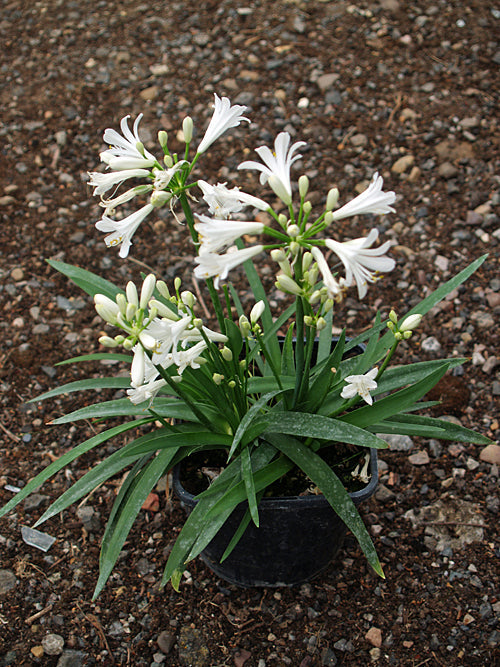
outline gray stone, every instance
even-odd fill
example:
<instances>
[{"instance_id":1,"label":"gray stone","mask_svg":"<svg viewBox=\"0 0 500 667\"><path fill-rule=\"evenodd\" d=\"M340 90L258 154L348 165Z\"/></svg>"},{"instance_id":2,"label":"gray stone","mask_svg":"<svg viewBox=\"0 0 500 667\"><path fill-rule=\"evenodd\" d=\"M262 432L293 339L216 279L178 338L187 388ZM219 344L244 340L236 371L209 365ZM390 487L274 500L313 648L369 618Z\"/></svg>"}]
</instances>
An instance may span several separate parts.
<instances>
[{"instance_id":1,"label":"gray stone","mask_svg":"<svg viewBox=\"0 0 500 667\"><path fill-rule=\"evenodd\" d=\"M46 655L59 655L62 653L64 645L64 641L63 637L57 634L48 634L42 639L41 643L43 648Z\"/></svg>"},{"instance_id":2,"label":"gray stone","mask_svg":"<svg viewBox=\"0 0 500 667\"><path fill-rule=\"evenodd\" d=\"M414 445L413 441L410 437L406 435L392 434L381 434L380 437L388 443L390 450L395 451L400 451L407 452L413 449Z\"/></svg>"},{"instance_id":3,"label":"gray stone","mask_svg":"<svg viewBox=\"0 0 500 667\"><path fill-rule=\"evenodd\" d=\"M17 579L14 573L9 570L2 569L0 572L0 596L9 592L15 587L17 583Z\"/></svg>"},{"instance_id":4,"label":"gray stone","mask_svg":"<svg viewBox=\"0 0 500 667\"><path fill-rule=\"evenodd\" d=\"M172 649L175 643L176 639L174 634L170 632L166 631L162 631L157 639L157 644L160 649L164 654L168 655Z\"/></svg>"},{"instance_id":5,"label":"gray stone","mask_svg":"<svg viewBox=\"0 0 500 667\"><path fill-rule=\"evenodd\" d=\"M65 650L61 655L57 663L57 667L82 667L84 659L86 658L86 654L84 652L75 650Z\"/></svg>"},{"instance_id":6,"label":"gray stone","mask_svg":"<svg viewBox=\"0 0 500 667\"><path fill-rule=\"evenodd\" d=\"M435 337L431 336L423 340L421 344L422 350L429 352L437 352L441 350L441 345Z\"/></svg>"}]
</instances>

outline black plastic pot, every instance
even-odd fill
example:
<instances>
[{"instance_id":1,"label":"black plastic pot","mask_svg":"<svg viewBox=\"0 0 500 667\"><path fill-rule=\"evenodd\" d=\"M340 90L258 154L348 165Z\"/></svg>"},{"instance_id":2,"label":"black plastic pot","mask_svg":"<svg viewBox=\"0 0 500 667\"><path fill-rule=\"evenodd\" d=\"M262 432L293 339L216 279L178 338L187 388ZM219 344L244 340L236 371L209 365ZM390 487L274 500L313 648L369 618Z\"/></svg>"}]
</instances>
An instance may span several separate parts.
<instances>
[{"instance_id":1,"label":"black plastic pot","mask_svg":"<svg viewBox=\"0 0 500 667\"><path fill-rule=\"evenodd\" d=\"M251 522L231 554L220 564L220 559L240 523L246 509L246 504L238 506L212 541L201 554L202 559L212 571L224 580L242 587L261 586L268 587L293 586L312 579L326 569L341 547L348 529L323 496L310 495L289 497L263 498L259 505L259 529ZM373 495L378 481L377 450L371 449L370 454L370 481L365 488L349 494L356 506ZM174 470L173 482L174 490L186 511L190 512L197 502L194 496L182 487L179 467Z\"/></svg>"}]
</instances>

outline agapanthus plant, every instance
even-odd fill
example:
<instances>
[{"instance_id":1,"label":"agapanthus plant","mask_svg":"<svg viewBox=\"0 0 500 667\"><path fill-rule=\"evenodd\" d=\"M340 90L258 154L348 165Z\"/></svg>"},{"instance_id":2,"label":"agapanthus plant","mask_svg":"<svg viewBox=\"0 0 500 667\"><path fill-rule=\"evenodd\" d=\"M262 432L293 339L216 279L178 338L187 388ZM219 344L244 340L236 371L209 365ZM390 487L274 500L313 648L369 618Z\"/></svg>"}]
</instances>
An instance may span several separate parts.
<instances>
[{"instance_id":1,"label":"agapanthus plant","mask_svg":"<svg viewBox=\"0 0 500 667\"><path fill-rule=\"evenodd\" d=\"M308 199L309 181L305 174L292 181L292 167L298 165L305 142L291 144L288 132L278 133L272 149L264 145L255 150L261 161L245 160L238 169L259 171L263 192L256 196L224 183L212 183L197 176L202 156L223 133L245 121L245 108L216 95L213 116L197 148L193 150L194 123L189 116L181 123L185 147L181 157L171 151L167 132L159 131L160 156L147 151L139 136L139 115L130 130L128 115L121 122L121 133L107 128L103 140L110 146L99 155L106 169L90 173L90 183L105 209L95 228L106 233L105 244L126 258L143 223L157 208L168 207L173 225L183 224L196 256L193 268L194 279L205 282L214 313L210 323L203 321L197 297L176 278L168 287L161 273L144 276L140 287L130 281L123 289L83 269L54 261L49 263L89 293L108 330L98 341L109 350L74 360L110 359L129 364L131 375L78 381L43 394L38 400L73 391L111 387L123 389L124 397L91 405L54 420L61 424L83 419L124 418L124 424L104 430L60 457L22 489L2 510L4 514L55 473L92 448L135 428L141 434L109 455L73 485L43 514L38 524L60 512L124 469L130 470L117 496L103 537L97 595L108 578L140 508L162 475L196 451L223 450L227 464L220 476L199 497L167 560L163 580L177 587L186 564L203 550L239 503L247 504L243 522L259 524L259 501L273 484L296 466L320 490L357 539L372 568L384 576L374 545L334 465L326 466L321 454L335 442L376 449L388 446L379 435L395 433L482 443L488 439L450 422L415 414L416 409L429 405L421 400L448 370L466 361L457 358L393 366L389 365L399 344L409 338L425 314L483 263L483 256L400 318L392 310L385 321L378 313L371 328L350 341L340 319L340 306L351 287L362 300L370 286L396 267L387 241L379 245L376 226L363 238L341 239L336 221L359 215L393 214L396 194L383 191L383 178L376 172L364 192L339 207L340 193L331 187L316 212ZM275 287L288 295L290 304L283 312L273 313L257 270L262 261L276 268ZM248 313L230 280L231 271L242 264L255 300ZM358 459L352 463L366 481L367 466ZM332 343L333 323L343 333Z\"/></svg>"}]
</instances>

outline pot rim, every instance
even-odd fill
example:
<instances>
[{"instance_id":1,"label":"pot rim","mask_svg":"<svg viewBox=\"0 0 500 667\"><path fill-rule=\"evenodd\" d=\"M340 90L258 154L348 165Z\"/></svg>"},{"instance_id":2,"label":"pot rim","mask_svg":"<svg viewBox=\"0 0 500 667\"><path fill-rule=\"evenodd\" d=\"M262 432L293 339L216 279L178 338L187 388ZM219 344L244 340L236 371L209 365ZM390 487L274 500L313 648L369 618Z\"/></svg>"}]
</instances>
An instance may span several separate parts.
<instances>
[{"instance_id":1,"label":"pot rim","mask_svg":"<svg viewBox=\"0 0 500 667\"><path fill-rule=\"evenodd\" d=\"M259 508L270 508L277 509L281 507L290 509L290 506L298 505L311 507L320 506L327 502L325 498L322 494L317 495L311 494L312 495L292 496L283 496L263 497L259 503ZM370 458L370 470L371 478L365 487L356 491L349 492L349 496L356 504L368 499L374 494L378 481L378 453L376 448L369 448ZM176 465L173 470L173 486L176 494L181 502L194 506L198 501L196 496L192 494L184 488L180 479L180 465Z\"/></svg>"}]
</instances>

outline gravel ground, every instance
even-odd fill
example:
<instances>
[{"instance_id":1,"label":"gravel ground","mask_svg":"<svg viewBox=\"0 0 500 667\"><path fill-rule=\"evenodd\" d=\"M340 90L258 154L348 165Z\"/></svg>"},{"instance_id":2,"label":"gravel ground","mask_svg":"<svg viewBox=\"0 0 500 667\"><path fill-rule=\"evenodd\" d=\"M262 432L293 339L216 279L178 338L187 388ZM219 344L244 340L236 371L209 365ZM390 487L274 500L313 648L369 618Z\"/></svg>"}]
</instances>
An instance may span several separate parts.
<instances>
[{"instance_id":1,"label":"gravel ground","mask_svg":"<svg viewBox=\"0 0 500 667\"><path fill-rule=\"evenodd\" d=\"M308 143L299 169L311 177L313 203L335 184L346 199L378 169L398 196L397 213L377 222L384 239L391 238L398 267L371 291L362 306L349 298L341 314L355 334L376 311L403 310L486 251L491 255L478 272L434 311L402 354L405 360L457 355L471 358L435 390L448 417L498 440L500 279L498 270L500 185L498 181L498 83L500 10L481 0L391 0L343 2L284 0L173 2L81 2L77 0L5 1L0 9L2 141L0 169L0 294L2 345L0 351L0 503L13 497L5 485L22 486L33 474L94 431L95 424L80 423L68 429L47 425L53 418L94 399L85 395L31 405L26 402L57 383L82 377L85 370L54 366L60 359L97 350L98 321L88 300L44 263L51 257L92 269L112 280L136 279L145 264L158 268L168 280L179 274L191 285L190 249L181 246L184 236L169 214L144 225L134 241L133 255L125 262L107 250L93 225L99 211L85 183L87 170L95 168L104 128L118 125L122 115L143 112L142 134L153 141L159 128L174 136L186 112L193 115L199 134L210 116L213 91L249 106L252 126L238 129L212 148L205 161L214 180L232 181L245 148L268 143L282 128ZM46 552L29 546L21 539L21 525L32 525L50 501L98 460L96 453L77 463L0 522L0 665L128 665L306 667L338 665L481 666L498 664L499 618L498 448L398 438L382 456L382 483L363 511L388 577L381 582L368 569L353 539L348 539L340 558L317 580L292 590L239 590L220 581L196 560L180 594L157 588L168 549L183 522L180 507L159 491L159 507L141 513L112 578L95 604L90 598L97 578L99 540L116 485L105 484L81 508L71 508L42 527L58 541ZM366 218L341 223L346 238L366 233L374 222ZM238 184L257 194L255 175L238 174ZM272 291L272 267L262 266Z\"/></svg>"}]
</instances>

